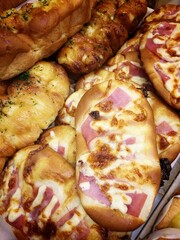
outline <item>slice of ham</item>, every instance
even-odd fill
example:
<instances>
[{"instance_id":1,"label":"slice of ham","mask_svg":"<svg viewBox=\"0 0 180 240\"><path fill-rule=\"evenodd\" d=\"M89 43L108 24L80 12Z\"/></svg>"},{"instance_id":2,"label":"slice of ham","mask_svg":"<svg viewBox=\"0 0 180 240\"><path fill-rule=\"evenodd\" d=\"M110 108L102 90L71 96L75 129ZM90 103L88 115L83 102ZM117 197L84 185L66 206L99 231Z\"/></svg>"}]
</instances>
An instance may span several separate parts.
<instances>
[{"instance_id":1,"label":"slice of ham","mask_svg":"<svg viewBox=\"0 0 180 240\"><path fill-rule=\"evenodd\" d=\"M65 147L59 145L57 151L61 156L64 156L65 152Z\"/></svg>"},{"instance_id":2,"label":"slice of ham","mask_svg":"<svg viewBox=\"0 0 180 240\"><path fill-rule=\"evenodd\" d=\"M119 108L123 108L127 106L127 105L131 100L131 98L129 94L124 91L124 90L120 88L116 88L114 92L107 98L102 102L111 101L113 104L113 106L119 109Z\"/></svg>"},{"instance_id":3,"label":"slice of ham","mask_svg":"<svg viewBox=\"0 0 180 240\"><path fill-rule=\"evenodd\" d=\"M124 140L124 141L126 145L131 145L136 143L136 138L134 137L130 137Z\"/></svg>"},{"instance_id":4,"label":"slice of ham","mask_svg":"<svg viewBox=\"0 0 180 240\"><path fill-rule=\"evenodd\" d=\"M132 201L130 205L127 205L128 210L127 213L128 214L133 215L131 216L139 217L141 211L144 205L147 198L147 194L143 193L127 193L127 195L131 197Z\"/></svg>"},{"instance_id":5,"label":"slice of ham","mask_svg":"<svg viewBox=\"0 0 180 240\"><path fill-rule=\"evenodd\" d=\"M154 66L154 67L157 72L162 80L164 84L169 80L170 80L170 77L163 72L163 68L162 70L156 63Z\"/></svg>"},{"instance_id":6,"label":"slice of ham","mask_svg":"<svg viewBox=\"0 0 180 240\"><path fill-rule=\"evenodd\" d=\"M133 62L127 61L124 62L123 61L121 65L120 63L120 67L123 71L123 67L124 68L128 67L129 68L129 72L128 76L131 77L135 76L143 78L148 78L146 73L142 67L140 66L136 66L138 65L133 64Z\"/></svg>"},{"instance_id":7,"label":"slice of ham","mask_svg":"<svg viewBox=\"0 0 180 240\"><path fill-rule=\"evenodd\" d=\"M73 217L76 211L76 208L73 209L67 213L61 218L59 219L57 223L56 222L57 227L61 227L62 226L69 220Z\"/></svg>"},{"instance_id":8,"label":"slice of ham","mask_svg":"<svg viewBox=\"0 0 180 240\"><path fill-rule=\"evenodd\" d=\"M105 206L110 206L111 204L107 197L106 196L102 191L96 182L96 180L94 176L89 176L91 177L83 175L82 171L81 173L80 171L78 185L80 190L85 194L91 198L100 202L101 203L107 205ZM89 188L86 190L82 189L80 185L85 182L89 183Z\"/></svg>"},{"instance_id":9,"label":"slice of ham","mask_svg":"<svg viewBox=\"0 0 180 240\"><path fill-rule=\"evenodd\" d=\"M81 220L80 222L73 231L70 237L70 239L75 240L80 240L87 239L87 237L90 231L90 229L86 222L84 221L86 220Z\"/></svg>"},{"instance_id":10,"label":"slice of ham","mask_svg":"<svg viewBox=\"0 0 180 240\"><path fill-rule=\"evenodd\" d=\"M25 222L25 216L24 215L20 215L16 220L12 222L8 221L8 218L7 221L8 223L15 228L21 230L19 231L23 232L23 229L25 225L26 220Z\"/></svg>"},{"instance_id":11,"label":"slice of ham","mask_svg":"<svg viewBox=\"0 0 180 240\"><path fill-rule=\"evenodd\" d=\"M147 38L146 45L145 47L151 51L153 53L159 57L161 58L163 57L159 55L158 50L160 48L164 45L165 45L166 41L165 35L166 36L170 36L174 30L176 26L176 24L174 24L166 22L162 22L158 27L159 28L155 28L152 32L154 36L153 38ZM155 43L155 39L160 36L163 36L165 39L164 38L164 43L158 43L160 44ZM166 60L165 58L164 60Z\"/></svg>"},{"instance_id":12,"label":"slice of ham","mask_svg":"<svg viewBox=\"0 0 180 240\"><path fill-rule=\"evenodd\" d=\"M164 121L163 121L158 125L156 127L156 132L157 134L172 135L174 133L175 135L176 131L173 130L173 129L168 122Z\"/></svg>"},{"instance_id":13,"label":"slice of ham","mask_svg":"<svg viewBox=\"0 0 180 240\"><path fill-rule=\"evenodd\" d=\"M51 200L54 194L53 190L51 188L47 187L46 186L46 190L45 190L42 202L40 202L38 206L37 206L32 210L31 215L32 220L36 220L37 219L39 214L43 211L43 209L47 207ZM50 216L53 214L60 205L60 204L58 201L54 206L51 211L51 215Z\"/></svg>"},{"instance_id":14,"label":"slice of ham","mask_svg":"<svg viewBox=\"0 0 180 240\"><path fill-rule=\"evenodd\" d=\"M4 205L5 208L7 208L9 204L9 202L11 198L16 191L19 186L19 176L17 168L16 170L12 170L14 171L12 172L11 177L9 181L8 186L9 187L8 192Z\"/></svg>"},{"instance_id":15,"label":"slice of ham","mask_svg":"<svg viewBox=\"0 0 180 240\"><path fill-rule=\"evenodd\" d=\"M131 98L128 93L126 93L123 89L119 88L117 88L111 95L104 100L99 103L101 104L108 102L110 102L114 105L112 106L119 109L120 108L122 108L127 106L127 105L131 100ZM83 123L81 127L81 131L84 138L88 146L89 146L90 141L99 136L102 135L102 131L101 133L98 133L96 129L95 131L91 126L92 121L95 121L95 119L94 119L89 115Z\"/></svg>"},{"instance_id":16,"label":"slice of ham","mask_svg":"<svg viewBox=\"0 0 180 240\"><path fill-rule=\"evenodd\" d=\"M99 135L98 132L91 127L91 123L93 120L94 119L90 116L88 116L82 125L81 129L82 133L83 136L88 146L90 142L90 141L97 137Z\"/></svg>"}]
</instances>

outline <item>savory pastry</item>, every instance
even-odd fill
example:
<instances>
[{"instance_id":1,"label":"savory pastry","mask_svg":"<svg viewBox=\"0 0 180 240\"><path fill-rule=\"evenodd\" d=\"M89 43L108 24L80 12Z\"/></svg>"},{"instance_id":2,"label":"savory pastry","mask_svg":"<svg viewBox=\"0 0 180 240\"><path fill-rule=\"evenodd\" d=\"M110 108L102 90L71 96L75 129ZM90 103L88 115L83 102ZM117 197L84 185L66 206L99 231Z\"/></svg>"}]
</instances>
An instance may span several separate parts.
<instances>
[{"instance_id":1,"label":"savory pastry","mask_svg":"<svg viewBox=\"0 0 180 240\"><path fill-rule=\"evenodd\" d=\"M76 86L76 90L85 89L86 91L94 85L106 80L114 79L119 80L123 79L133 84L137 88L141 90L147 99L153 111L155 124L156 128L156 138L159 158L168 158L170 162L174 161L178 155L180 151L180 144L179 140L180 132L180 119L178 114L167 104L160 98L152 86L145 71L142 66L139 57L139 47L140 37L136 36L135 35L135 39L131 39L125 43L115 56L108 61L101 70L94 71L90 73L85 75L77 82Z\"/></svg>"},{"instance_id":2,"label":"savory pastry","mask_svg":"<svg viewBox=\"0 0 180 240\"><path fill-rule=\"evenodd\" d=\"M180 23L168 22L160 22L151 27L146 33L142 35L140 45L141 61L142 59L144 69L145 69L148 75L150 80L153 84L155 88L160 95L168 104L177 109L180 109L180 94L179 90L180 86L180 79L179 75L180 69L180 56L179 54L180 50L178 38L180 30Z\"/></svg>"},{"instance_id":3,"label":"savory pastry","mask_svg":"<svg viewBox=\"0 0 180 240\"><path fill-rule=\"evenodd\" d=\"M57 153L48 146L34 145L19 150L9 162L3 173L3 178L0 190L1 197L0 202L0 213L4 219L11 227L18 240L22 240L26 239L33 240L65 240L69 239L80 240L90 240L94 239L99 240L115 240L111 236L115 235L96 223L87 215L82 206L76 190L75 173L74 168L64 159ZM121 233L122 237L126 233Z\"/></svg>"},{"instance_id":4,"label":"savory pastry","mask_svg":"<svg viewBox=\"0 0 180 240\"><path fill-rule=\"evenodd\" d=\"M68 40L64 47L61 48L57 56L57 61L65 67L65 68L74 78L85 73L87 73L97 69L101 67L110 57L114 55L119 48L127 39L130 34L136 29L138 24L145 14L147 9L146 2L145 0L127 1L114 1L106 0L100 2L96 7L94 11L91 19L88 25L84 26L83 29Z\"/></svg>"},{"instance_id":5,"label":"savory pastry","mask_svg":"<svg viewBox=\"0 0 180 240\"><path fill-rule=\"evenodd\" d=\"M33 66L30 70L20 75L8 86L6 95L0 97L1 102L0 109L0 157L10 157L18 150L35 142L39 137L43 130L48 128L50 124L54 121L65 100L69 94L70 84L69 80L63 68L57 64L45 62L42 61Z\"/></svg>"},{"instance_id":6,"label":"savory pastry","mask_svg":"<svg viewBox=\"0 0 180 240\"><path fill-rule=\"evenodd\" d=\"M0 18L0 80L7 80L25 71L34 65L38 61L51 55L63 45L67 40L71 36L81 29L86 22L91 18L91 11L96 1L94 0L54 0L56 1L48 0L47 1L37 0L33 1L27 1L27 3L21 5L18 9L13 8L1 13Z\"/></svg>"},{"instance_id":7,"label":"savory pastry","mask_svg":"<svg viewBox=\"0 0 180 240\"><path fill-rule=\"evenodd\" d=\"M76 140L75 142L76 133L75 129L68 125L62 125L58 126L52 127L47 130L41 135L39 141L38 139L38 144L45 145L47 145L48 144L53 150L57 152L72 165L75 166L75 164L76 158L75 160L76 152Z\"/></svg>"},{"instance_id":8,"label":"savory pastry","mask_svg":"<svg viewBox=\"0 0 180 240\"><path fill-rule=\"evenodd\" d=\"M88 214L94 221L107 228L114 231L133 231L146 221L151 209L160 184L161 173L156 145L155 127L152 110L143 94L131 84L125 81L108 80L94 86L84 94L79 103L76 112L77 150L77 154L76 175L78 190L82 204Z\"/></svg>"}]
</instances>

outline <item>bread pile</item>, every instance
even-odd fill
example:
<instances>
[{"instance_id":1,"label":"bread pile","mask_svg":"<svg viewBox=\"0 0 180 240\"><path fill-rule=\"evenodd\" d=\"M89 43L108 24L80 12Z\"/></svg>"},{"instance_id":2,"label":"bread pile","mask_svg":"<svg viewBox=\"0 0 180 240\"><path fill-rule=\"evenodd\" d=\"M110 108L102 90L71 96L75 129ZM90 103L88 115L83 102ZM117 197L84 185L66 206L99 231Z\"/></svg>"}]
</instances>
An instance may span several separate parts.
<instances>
[{"instance_id":1,"label":"bread pile","mask_svg":"<svg viewBox=\"0 0 180 240\"><path fill-rule=\"evenodd\" d=\"M164 6L147 17L142 27L132 36L146 11L146 0L128 1L75 1L39 0L2 13L0 19L0 80L1 110L0 141L1 178L0 197L0 214L7 224L3 223L4 229L0 234L13 234L13 239L54 240L77 240L86 239L109 240L130 239L131 233L147 220L159 189L162 176L159 159L174 162L179 152L179 117L177 113L178 93L173 91L173 104L162 94L151 79L151 75L146 68L144 57L144 43L150 31L162 32L153 27L168 21L169 36L172 23L175 30L179 25L179 6L171 5ZM91 20L81 31L74 35L90 18L94 6ZM91 60L83 58L84 51L92 56ZM175 46L173 53L174 62L178 63ZM72 73L76 75L74 84L69 77ZM60 49L63 43L72 35L74 36ZM168 40L170 48L172 39L171 35ZM43 60L50 55L51 61ZM165 49L166 58L170 58ZM64 59L69 60L65 63L61 63ZM169 86L162 86L169 91ZM78 80L77 75L82 75ZM57 51L57 55L51 55Z\"/></svg>"}]
</instances>

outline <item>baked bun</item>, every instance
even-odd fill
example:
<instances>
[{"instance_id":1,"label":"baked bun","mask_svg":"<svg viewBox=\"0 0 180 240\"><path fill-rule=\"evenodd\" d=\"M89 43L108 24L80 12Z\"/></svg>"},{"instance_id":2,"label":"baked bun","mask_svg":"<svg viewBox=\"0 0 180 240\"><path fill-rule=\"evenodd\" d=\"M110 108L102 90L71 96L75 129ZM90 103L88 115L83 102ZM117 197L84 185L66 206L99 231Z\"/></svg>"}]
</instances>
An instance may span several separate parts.
<instances>
[{"instance_id":1,"label":"baked bun","mask_svg":"<svg viewBox=\"0 0 180 240\"><path fill-rule=\"evenodd\" d=\"M82 204L89 216L99 224L113 231L133 231L146 221L152 206L160 184L161 174L156 146L155 133L155 128L152 110L143 94L130 83L123 81L110 80L101 83L94 86L84 94L78 105L75 118L77 135L77 153L76 176L78 189Z\"/></svg>"},{"instance_id":2,"label":"baked bun","mask_svg":"<svg viewBox=\"0 0 180 240\"><path fill-rule=\"evenodd\" d=\"M68 125L60 125L62 126L57 126L50 128L43 133L38 141L38 143L42 145L46 145L48 144L53 150L57 152L72 165L75 166L75 164L76 158L75 160L76 154L76 140L75 142L76 133L75 129Z\"/></svg>"},{"instance_id":3,"label":"baked bun","mask_svg":"<svg viewBox=\"0 0 180 240\"><path fill-rule=\"evenodd\" d=\"M22 74L15 79L7 88L6 95L1 96L1 101L0 136L0 157L10 157L19 149L32 144L38 139L43 130L47 129L49 126L55 119L65 100L69 94L70 86L69 80L63 68L57 64L42 61L34 65L29 71Z\"/></svg>"},{"instance_id":4,"label":"baked bun","mask_svg":"<svg viewBox=\"0 0 180 240\"><path fill-rule=\"evenodd\" d=\"M34 65L38 61L51 55L65 43L67 39L81 29L83 25L90 19L92 7L95 3L95 0L73 0L67 1L57 0L53 1L47 0L49 1L36 1L32 3L28 3L17 9L13 9L5 11L1 14L0 23L0 80L4 80L9 79L25 71Z\"/></svg>"},{"instance_id":5,"label":"baked bun","mask_svg":"<svg viewBox=\"0 0 180 240\"><path fill-rule=\"evenodd\" d=\"M159 158L168 158L169 161L172 162L176 159L180 151L179 134L179 125L180 119L178 113L164 101L160 98L150 82L148 77L141 63L139 56L139 45L141 37L141 33L138 37L137 35L125 43L119 50L116 55L112 58L100 69L87 74L80 78L76 85L76 90L85 89L86 91L94 85L104 81L114 79L119 80L123 79L133 84L137 88L141 90L149 103L153 111L154 118L156 129L156 139L158 151Z\"/></svg>"},{"instance_id":6,"label":"baked bun","mask_svg":"<svg viewBox=\"0 0 180 240\"><path fill-rule=\"evenodd\" d=\"M75 239L91 240L93 239L102 240L107 239L108 231L96 223L87 215L82 206L76 190L75 173L74 168L64 159L57 153L48 146L33 145L20 150L13 157L8 163L3 173L3 179L0 190L1 197L0 202L0 213L5 220L10 224L18 240L22 240L26 239L31 240L53 240L62 239L60 240Z\"/></svg>"}]
</instances>

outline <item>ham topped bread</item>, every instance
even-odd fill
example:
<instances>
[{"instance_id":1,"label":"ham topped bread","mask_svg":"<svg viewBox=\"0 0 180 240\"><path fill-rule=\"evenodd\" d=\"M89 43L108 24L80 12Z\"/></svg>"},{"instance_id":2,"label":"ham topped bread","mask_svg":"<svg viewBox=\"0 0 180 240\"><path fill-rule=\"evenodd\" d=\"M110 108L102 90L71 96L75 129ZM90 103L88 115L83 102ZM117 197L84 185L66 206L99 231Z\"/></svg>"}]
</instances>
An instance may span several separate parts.
<instances>
[{"instance_id":1,"label":"ham topped bread","mask_svg":"<svg viewBox=\"0 0 180 240\"><path fill-rule=\"evenodd\" d=\"M180 84L180 48L178 39L180 30L180 23L166 22L160 22L151 27L146 33L142 35L140 46L141 59L144 67L150 79L157 91L166 102L176 109L180 109L180 90L179 92Z\"/></svg>"},{"instance_id":2,"label":"ham topped bread","mask_svg":"<svg viewBox=\"0 0 180 240\"><path fill-rule=\"evenodd\" d=\"M31 240L53 240L58 239L65 240L69 239L78 240L89 240L93 239L102 240L112 240L106 236L108 236L108 231L91 220L84 210L80 202L75 186L75 172L72 166L56 152L47 146L33 145L20 150L19 150L9 162L3 174L3 178L0 191L1 196L0 201L0 213L7 222L12 228L18 240L30 239Z\"/></svg>"},{"instance_id":3,"label":"ham topped bread","mask_svg":"<svg viewBox=\"0 0 180 240\"><path fill-rule=\"evenodd\" d=\"M154 118L156 129L156 139L158 151L159 158L167 158L171 163L175 160L180 151L179 135L180 121L179 115L167 104L160 98L149 80L148 76L145 71L139 58L139 46L142 34L137 34L136 36L125 43L120 49L114 57L110 59L104 67L97 71L95 71L85 75L77 82L76 87L77 92L82 91L81 89L88 90L94 85L106 80L117 79L115 80L123 79L133 84L137 88L141 90L145 96L151 107L153 111Z\"/></svg>"},{"instance_id":4,"label":"ham topped bread","mask_svg":"<svg viewBox=\"0 0 180 240\"><path fill-rule=\"evenodd\" d=\"M109 80L96 85L86 92L78 105L76 112L77 152L76 174L78 189L82 204L89 216L99 224L112 230L119 231L132 231L145 222L148 216L152 206L160 184L161 174L156 146L155 133L152 110L143 94L129 83L123 81Z\"/></svg>"}]
</instances>

